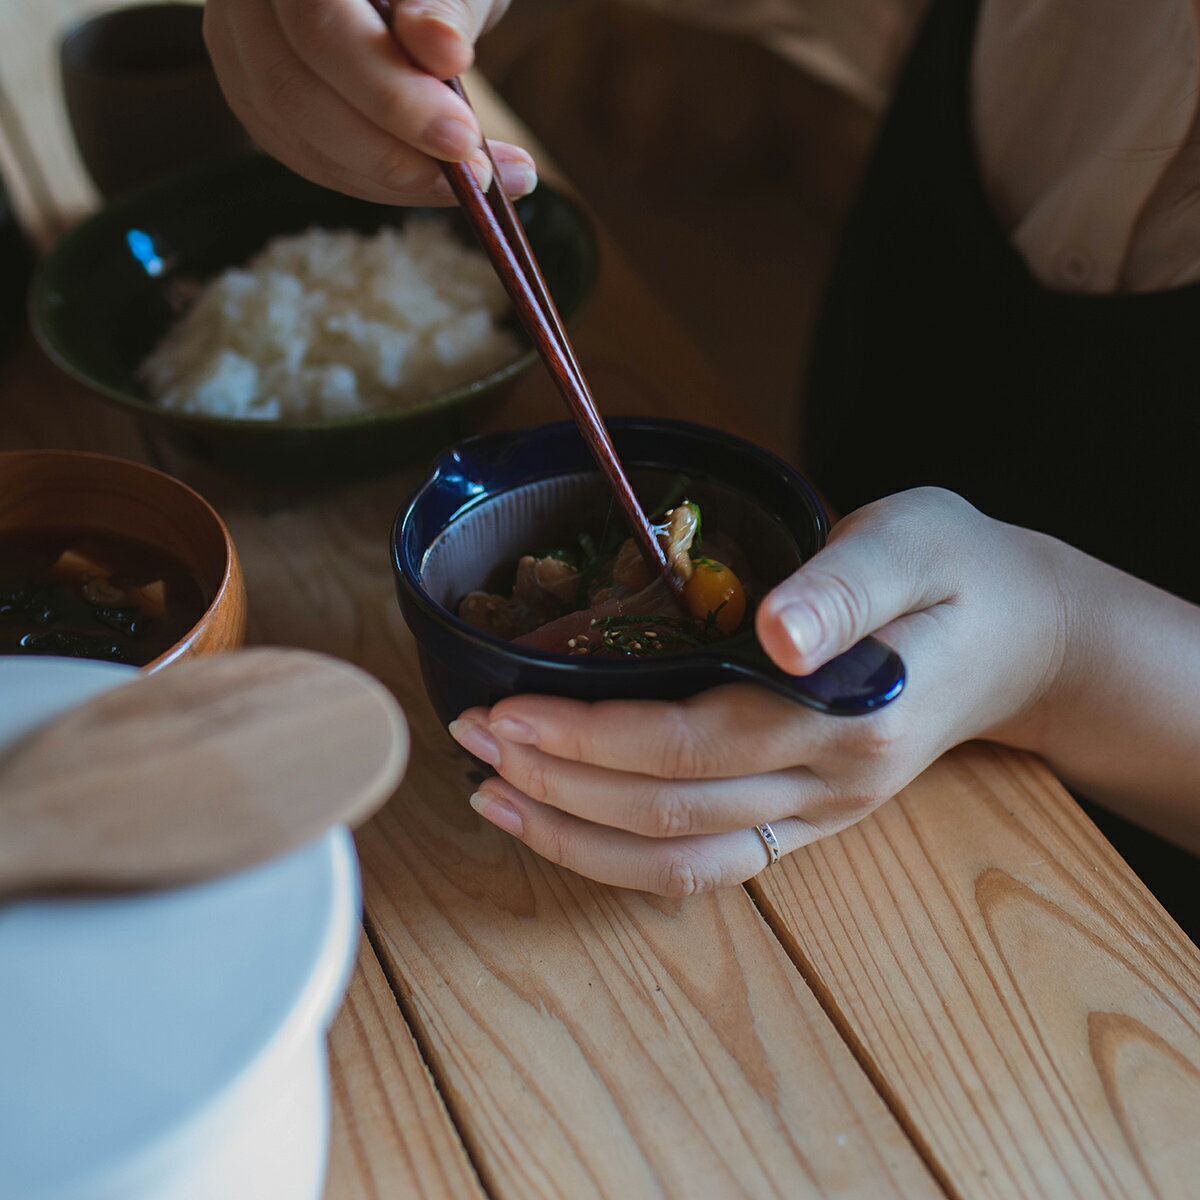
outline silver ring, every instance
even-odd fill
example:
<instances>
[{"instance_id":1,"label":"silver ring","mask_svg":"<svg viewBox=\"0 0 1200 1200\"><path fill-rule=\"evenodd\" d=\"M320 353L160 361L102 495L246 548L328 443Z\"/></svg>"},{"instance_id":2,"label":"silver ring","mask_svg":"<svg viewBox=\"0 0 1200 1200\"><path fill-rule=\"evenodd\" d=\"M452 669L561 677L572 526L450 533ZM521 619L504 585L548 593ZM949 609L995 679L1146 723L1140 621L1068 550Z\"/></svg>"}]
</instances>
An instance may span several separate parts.
<instances>
[{"instance_id":1,"label":"silver ring","mask_svg":"<svg viewBox=\"0 0 1200 1200\"><path fill-rule=\"evenodd\" d=\"M768 866L772 866L779 861L781 854L779 842L770 824L764 823L754 827L765 845L769 855Z\"/></svg>"}]
</instances>

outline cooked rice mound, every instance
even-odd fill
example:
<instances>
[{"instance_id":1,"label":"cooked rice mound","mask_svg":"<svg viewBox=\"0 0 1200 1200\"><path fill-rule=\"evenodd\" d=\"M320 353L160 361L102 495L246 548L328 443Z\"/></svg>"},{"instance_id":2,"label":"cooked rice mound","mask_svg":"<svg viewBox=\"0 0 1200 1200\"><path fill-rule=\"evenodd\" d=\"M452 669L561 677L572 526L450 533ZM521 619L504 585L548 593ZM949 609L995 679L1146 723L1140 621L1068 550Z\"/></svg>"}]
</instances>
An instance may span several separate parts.
<instances>
[{"instance_id":1,"label":"cooked rice mound","mask_svg":"<svg viewBox=\"0 0 1200 1200\"><path fill-rule=\"evenodd\" d=\"M243 268L228 269L204 287L187 313L171 328L138 370L154 399L164 407L188 413L267 420L306 420L413 407L455 386L473 380L520 356L520 346L497 322L510 309L503 289L483 254L458 242L443 219L411 219L402 228L386 228L374 235L312 228L302 234L275 238Z\"/></svg>"}]
</instances>

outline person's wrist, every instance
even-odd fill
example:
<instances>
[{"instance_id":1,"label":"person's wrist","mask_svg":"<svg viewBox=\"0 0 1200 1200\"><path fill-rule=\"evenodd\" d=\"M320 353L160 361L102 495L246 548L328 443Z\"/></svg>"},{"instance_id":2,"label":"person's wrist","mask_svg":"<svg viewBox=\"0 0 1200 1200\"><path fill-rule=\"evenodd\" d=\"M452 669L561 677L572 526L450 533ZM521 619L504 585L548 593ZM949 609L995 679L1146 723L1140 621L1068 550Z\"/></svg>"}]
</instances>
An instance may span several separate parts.
<instances>
[{"instance_id":1,"label":"person's wrist","mask_svg":"<svg viewBox=\"0 0 1200 1200\"><path fill-rule=\"evenodd\" d=\"M1053 742L1056 721L1073 688L1078 669L1088 606L1082 574L1087 558L1072 547L1047 535L1019 527L1006 526L1015 548L1002 569L1015 584L1008 607L1010 616L1006 632L1010 661L1016 665L1016 681L1009 697L1007 712L982 736L1044 756Z\"/></svg>"}]
</instances>

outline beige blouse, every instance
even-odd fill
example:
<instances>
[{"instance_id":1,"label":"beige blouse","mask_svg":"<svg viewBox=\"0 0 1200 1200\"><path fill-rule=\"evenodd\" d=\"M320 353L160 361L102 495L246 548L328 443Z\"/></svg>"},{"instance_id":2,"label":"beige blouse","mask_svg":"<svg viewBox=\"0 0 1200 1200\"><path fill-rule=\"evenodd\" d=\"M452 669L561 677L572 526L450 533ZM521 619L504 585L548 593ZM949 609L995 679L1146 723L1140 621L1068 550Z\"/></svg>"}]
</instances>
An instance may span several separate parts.
<instances>
[{"instance_id":1,"label":"beige blouse","mask_svg":"<svg viewBox=\"0 0 1200 1200\"><path fill-rule=\"evenodd\" d=\"M995 211L1035 276L1055 290L1097 293L1158 290L1200 280L1200 0L983 0L972 64L972 120L983 180ZM634 0L666 14L749 35L869 105L882 108L926 0Z\"/></svg>"}]
</instances>

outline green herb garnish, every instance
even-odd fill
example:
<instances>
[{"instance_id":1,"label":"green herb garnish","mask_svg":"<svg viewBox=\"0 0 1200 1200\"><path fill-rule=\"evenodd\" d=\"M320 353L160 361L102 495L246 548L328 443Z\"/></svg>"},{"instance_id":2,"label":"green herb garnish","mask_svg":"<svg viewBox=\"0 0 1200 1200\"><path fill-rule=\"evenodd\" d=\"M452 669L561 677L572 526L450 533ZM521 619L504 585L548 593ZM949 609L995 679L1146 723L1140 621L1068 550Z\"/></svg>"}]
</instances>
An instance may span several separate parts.
<instances>
[{"instance_id":1,"label":"green herb garnish","mask_svg":"<svg viewBox=\"0 0 1200 1200\"><path fill-rule=\"evenodd\" d=\"M574 654L622 654L634 657L647 657L677 650L681 647L700 647L723 636L715 625L715 611L703 620L670 616L653 616L626 614L593 619L588 633L572 639L571 649Z\"/></svg>"}]
</instances>

